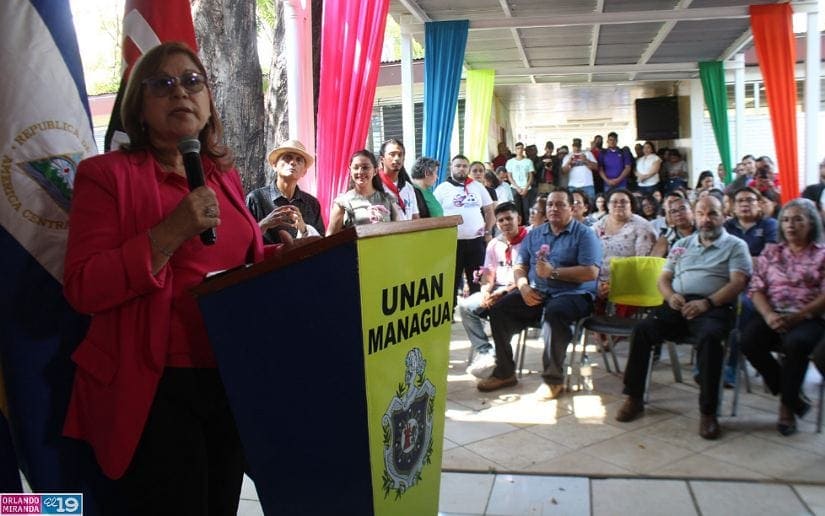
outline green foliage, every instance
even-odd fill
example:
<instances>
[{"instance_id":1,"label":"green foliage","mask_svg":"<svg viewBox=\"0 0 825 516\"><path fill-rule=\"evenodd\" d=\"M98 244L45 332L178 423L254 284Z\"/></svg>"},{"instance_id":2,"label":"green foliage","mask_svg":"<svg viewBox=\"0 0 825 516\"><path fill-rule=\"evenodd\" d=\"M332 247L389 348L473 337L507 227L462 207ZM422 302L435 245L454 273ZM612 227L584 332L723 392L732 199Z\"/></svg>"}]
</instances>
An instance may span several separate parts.
<instances>
[{"instance_id":1,"label":"green foliage","mask_svg":"<svg viewBox=\"0 0 825 516\"><path fill-rule=\"evenodd\" d=\"M387 49L392 59L397 61L401 59L401 26L388 14L386 24L384 42L384 51L382 55L387 56ZM412 46L413 59L424 59L424 47L413 39Z\"/></svg>"},{"instance_id":2,"label":"green foliage","mask_svg":"<svg viewBox=\"0 0 825 516\"><path fill-rule=\"evenodd\" d=\"M273 33L276 22L276 7L275 0L256 0L256 4L257 24L259 32L263 31L269 33Z\"/></svg>"}]
</instances>

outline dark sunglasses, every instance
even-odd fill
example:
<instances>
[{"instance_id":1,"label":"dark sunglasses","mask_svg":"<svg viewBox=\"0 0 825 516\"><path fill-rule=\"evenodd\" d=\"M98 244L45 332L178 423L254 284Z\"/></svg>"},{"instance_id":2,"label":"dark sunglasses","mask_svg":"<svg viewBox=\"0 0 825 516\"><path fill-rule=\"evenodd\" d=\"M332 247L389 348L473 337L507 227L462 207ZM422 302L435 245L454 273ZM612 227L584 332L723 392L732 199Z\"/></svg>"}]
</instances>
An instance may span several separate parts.
<instances>
[{"instance_id":1,"label":"dark sunglasses","mask_svg":"<svg viewBox=\"0 0 825 516\"><path fill-rule=\"evenodd\" d=\"M179 77L175 77L164 75L143 79L142 84L146 86L149 93L154 96L159 97L167 96L179 85L183 87L187 93L197 93L203 90L206 83L206 79L202 74L195 72L187 72Z\"/></svg>"}]
</instances>

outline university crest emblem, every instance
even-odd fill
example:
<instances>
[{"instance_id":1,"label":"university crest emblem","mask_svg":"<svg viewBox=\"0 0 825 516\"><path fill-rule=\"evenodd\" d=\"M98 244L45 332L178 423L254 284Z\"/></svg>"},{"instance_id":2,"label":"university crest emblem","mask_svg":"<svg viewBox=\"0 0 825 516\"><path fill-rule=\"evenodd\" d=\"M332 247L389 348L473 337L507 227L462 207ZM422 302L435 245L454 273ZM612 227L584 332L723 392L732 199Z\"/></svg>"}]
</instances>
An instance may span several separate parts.
<instances>
[{"instance_id":1,"label":"university crest emblem","mask_svg":"<svg viewBox=\"0 0 825 516\"><path fill-rule=\"evenodd\" d=\"M394 490L397 499L420 480L423 467L429 463L433 450L433 417L436 388L425 376L426 362L419 348L414 348L407 353L405 360L406 371L403 383L399 383L396 393L382 419L384 454L383 490L385 498Z\"/></svg>"}]
</instances>

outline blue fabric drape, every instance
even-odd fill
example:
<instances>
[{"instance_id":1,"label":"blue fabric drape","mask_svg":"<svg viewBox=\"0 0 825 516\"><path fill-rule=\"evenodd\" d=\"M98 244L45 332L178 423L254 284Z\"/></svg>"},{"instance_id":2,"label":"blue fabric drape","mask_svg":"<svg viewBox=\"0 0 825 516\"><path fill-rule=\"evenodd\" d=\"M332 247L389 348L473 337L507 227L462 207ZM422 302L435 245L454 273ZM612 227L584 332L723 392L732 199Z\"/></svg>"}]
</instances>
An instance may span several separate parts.
<instances>
[{"instance_id":1,"label":"blue fabric drape","mask_svg":"<svg viewBox=\"0 0 825 516\"><path fill-rule=\"evenodd\" d=\"M425 22L425 49L424 116L423 155L437 159L440 163L439 174L439 182L444 180L449 169L451 137L453 128L469 24L467 19L457 21L433 22Z\"/></svg>"}]
</instances>

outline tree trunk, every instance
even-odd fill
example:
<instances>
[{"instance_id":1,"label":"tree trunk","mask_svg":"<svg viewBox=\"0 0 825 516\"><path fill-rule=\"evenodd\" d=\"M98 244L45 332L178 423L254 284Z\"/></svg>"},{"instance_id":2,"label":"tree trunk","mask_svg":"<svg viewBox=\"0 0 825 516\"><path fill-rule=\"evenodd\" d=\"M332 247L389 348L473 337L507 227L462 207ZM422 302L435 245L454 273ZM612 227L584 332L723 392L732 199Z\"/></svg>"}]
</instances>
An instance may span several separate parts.
<instances>
[{"instance_id":1,"label":"tree trunk","mask_svg":"<svg viewBox=\"0 0 825 516\"><path fill-rule=\"evenodd\" d=\"M287 94L287 56L285 50L284 8L282 0L274 0L276 5L276 20L274 29L272 58L270 65L270 76L269 87L266 97L266 148L271 149L278 143L287 140L289 136L288 103Z\"/></svg>"},{"instance_id":2,"label":"tree trunk","mask_svg":"<svg viewBox=\"0 0 825 516\"><path fill-rule=\"evenodd\" d=\"M246 191L263 185L265 156L263 86L257 50L255 0L192 0L194 25L201 56L209 74L214 100L224 128L224 142L235 154L237 167Z\"/></svg>"}]
</instances>

